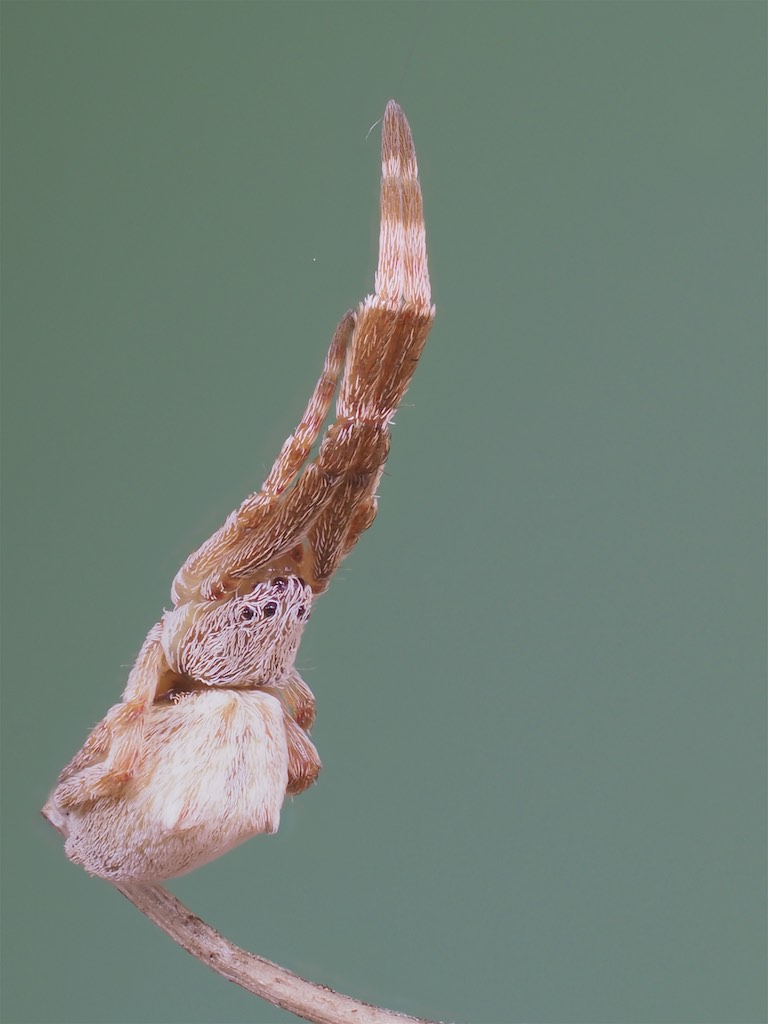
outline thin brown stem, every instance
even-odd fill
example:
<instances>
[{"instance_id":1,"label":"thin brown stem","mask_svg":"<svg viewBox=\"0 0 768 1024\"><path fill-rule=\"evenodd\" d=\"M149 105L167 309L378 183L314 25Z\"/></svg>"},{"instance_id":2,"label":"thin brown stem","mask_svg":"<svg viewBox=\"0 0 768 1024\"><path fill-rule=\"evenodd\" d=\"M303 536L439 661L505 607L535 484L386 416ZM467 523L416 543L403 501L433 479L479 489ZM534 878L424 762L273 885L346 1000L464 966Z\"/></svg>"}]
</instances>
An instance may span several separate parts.
<instances>
[{"instance_id":1,"label":"thin brown stem","mask_svg":"<svg viewBox=\"0 0 768 1024\"><path fill-rule=\"evenodd\" d=\"M125 883L114 886L145 915L181 947L226 979L233 982L274 1005L316 1024L436 1024L368 1004L309 981L266 959L251 953L231 943L190 911L175 897L161 886Z\"/></svg>"}]
</instances>

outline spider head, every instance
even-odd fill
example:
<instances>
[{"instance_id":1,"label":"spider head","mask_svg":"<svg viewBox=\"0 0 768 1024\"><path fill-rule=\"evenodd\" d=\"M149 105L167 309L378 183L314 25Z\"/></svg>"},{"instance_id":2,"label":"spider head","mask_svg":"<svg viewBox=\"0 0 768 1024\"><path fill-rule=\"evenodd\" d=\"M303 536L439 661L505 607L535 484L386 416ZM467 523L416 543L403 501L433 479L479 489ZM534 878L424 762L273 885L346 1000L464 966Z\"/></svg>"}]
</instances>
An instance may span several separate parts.
<instances>
[{"instance_id":1,"label":"spider head","mask_svg":"<svg viewBox=\"0 0 768 1024\"><path fill-rule=\"evenodd\" d=\"M303 629L311 608L312 590L299 576L277 576L257 583L248 592L217 601L184 603L164 615L162 642L171 669L194 681L212 686L253 686L279 682L286 677L292 667Z\"/></svg>"}]
</instances>

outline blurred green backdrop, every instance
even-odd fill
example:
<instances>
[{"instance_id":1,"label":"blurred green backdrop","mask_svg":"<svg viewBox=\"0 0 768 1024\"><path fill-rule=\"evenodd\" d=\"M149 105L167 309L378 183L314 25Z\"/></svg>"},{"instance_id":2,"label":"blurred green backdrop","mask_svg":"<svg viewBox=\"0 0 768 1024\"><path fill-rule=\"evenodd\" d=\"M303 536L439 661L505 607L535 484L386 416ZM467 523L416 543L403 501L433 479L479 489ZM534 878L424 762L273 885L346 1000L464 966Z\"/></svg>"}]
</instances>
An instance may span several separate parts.
<instances>
[{"instance_id":1,"label":"blurred green backdrop","mask_svg":"<svg viewBox=\"0 0 768 1024\"><path fill-rule=\"evenodd\" d=\"M377 234L378 130L366 134L393 94L409 114L420 157L438 321L397 426L377 523L316 609L299 662L319 701L315 738L326 765L318 786L286 808L280 835L256 841L171 886L194 910L239 943L349 994L413 1013L470 1022L757 1022L765 1020L764 438L766 6L761 3L275 4L263 3L6 3L3 17L4 385L4 1022L276 1022L291 1019L205 971L106 886L70 865L38 811L58 771L122 689L126 672L182 560L260 480L302 410L338 316L371 288Z\"/></svg>"}]
</instances>

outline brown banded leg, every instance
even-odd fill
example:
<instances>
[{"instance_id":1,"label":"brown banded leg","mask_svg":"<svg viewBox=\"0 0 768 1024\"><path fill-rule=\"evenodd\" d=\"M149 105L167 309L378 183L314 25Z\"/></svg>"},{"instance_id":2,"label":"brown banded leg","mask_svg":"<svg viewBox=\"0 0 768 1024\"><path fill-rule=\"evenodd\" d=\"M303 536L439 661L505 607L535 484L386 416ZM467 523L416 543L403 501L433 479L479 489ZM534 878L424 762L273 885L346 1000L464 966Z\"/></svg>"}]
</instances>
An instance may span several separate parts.
<instances>
[{"instance_id":1,"label":"brown banded leg","mask_svg":"<svg viewBox=\"0 0 768 1024\"><path fill-rule=\"evenodd\" d=\"M377 514L376 488L379 476L375 476L367 485L363 484L350 488L350 500L343 514L331 517L321 516L313 526L309 540L313 557L309 571L314 592L321 593L327 589L330 579L345 556L351 551L361 534L371 526Z\"/></svg>"},{"instance_id":2,"label":"brown banded leg","mask_svg":"<svg viewBox=\"0 0 768 1024\"><path fill-rule=\"evenodd\" d=\"M388 425L409 383L433 320L421 197L415 153L408 124L398 105L390 101L385 112L382 137L381 224L375 294L363 300L354 318L349 313L341 322L326 362L326 370L299 429L284 449L262 491L243 502L216 534L188 559L174 583L174 600L219 598L263 574L286 571L284 559L292 549L303 546L298 565L311 567L308 574L316 591L323 590L337 564L375 513L375 487L389 448ZM317 398L318 408L327 412L346 348L346 358L335 423L330 427L316 457L286 492L317 436L323 418L308 412ZM354 330L347 346L347 337L354 320Z\"/></svg>"},{"instance_id":3,"label":"brown banded leg","mask_svg":"<svg viewBox=\"0 0 768 1024\"><path fill-rule=\"evenodd\" d=\"M378 266L375 279L375 294L385 302L404 300L424 308L430 308L432 319L435 311L431 308L431 291L428 270L422 196L418 176L418 167L410 127L399 105L394 101L389 101L384 115L382 133L382 176L380 196L381 221Z\"/></svg>"},{"instance_id":4,"label":"brown banded leg","mask_svg":"<svg viewBox=\"0 0 768 1024\"><path fill-rule=\"evenodd\" d=\"M334 498L316 518L307 541L312 559L312 584L317 593L323 591L342 558L351 550L361 533L373 523L377 506L376 491L389 447L389 424L410 382L433 321L421 193L416 158L409 127L399 107L391 101L386 110L382 136L381 224L375 294L363 300L357 312L337 405L337 420L322 443L320 458L327 446L326 465L332 466L330 448L336 448L336 466L340 471L346 458L346 480Z\"/></svg>"},{"instance_id":5,"label":"brown banded leg","mask_svg":"<svg viewBox=\"0 0 768 1024\"><path fill-rule=\"evenodd\" d=\"M261 490L245 499L219 530L187 559L174 580L172 594L175 604L196 598L211 599L229 590L229 577L236 579L238 572L244 565L249 568L270 560L285 534L285 522L294 516L299 537L307 517L329 489L311 473L301 488L294 488L286 509L286 490L296 478L309 455L328 413L343 365L346 349L354 324L354 315L350 311L342 317L335 331L326 356L324 366L301 421L294 432L286 441Z\"/></svg>"}]
</instances>

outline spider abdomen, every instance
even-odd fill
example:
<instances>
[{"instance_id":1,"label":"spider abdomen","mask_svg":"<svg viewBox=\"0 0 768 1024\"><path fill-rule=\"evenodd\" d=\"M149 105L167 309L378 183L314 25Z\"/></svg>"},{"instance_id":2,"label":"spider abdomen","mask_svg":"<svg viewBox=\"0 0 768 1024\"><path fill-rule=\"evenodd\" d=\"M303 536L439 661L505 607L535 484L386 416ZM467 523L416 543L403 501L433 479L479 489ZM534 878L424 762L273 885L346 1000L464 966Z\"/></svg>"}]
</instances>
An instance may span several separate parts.
<instances>
[{"instance_id":1,"label":"spider abdomen","mask_svg":"<svg viewBox=\"0 0 768 1024\"><path fill-rule=\"evenodd\" d=\"M176 703L155 705L150 709L141 760L133 777L117 796L100 799L70 811L64 826L67 855L90 873L115 881L156 881L179 875L211 860L254 835L276 832L288 780L288 748L282 706L277 698L259 691L207 690L188 694Z\"/></svg>"}]
</instances>

